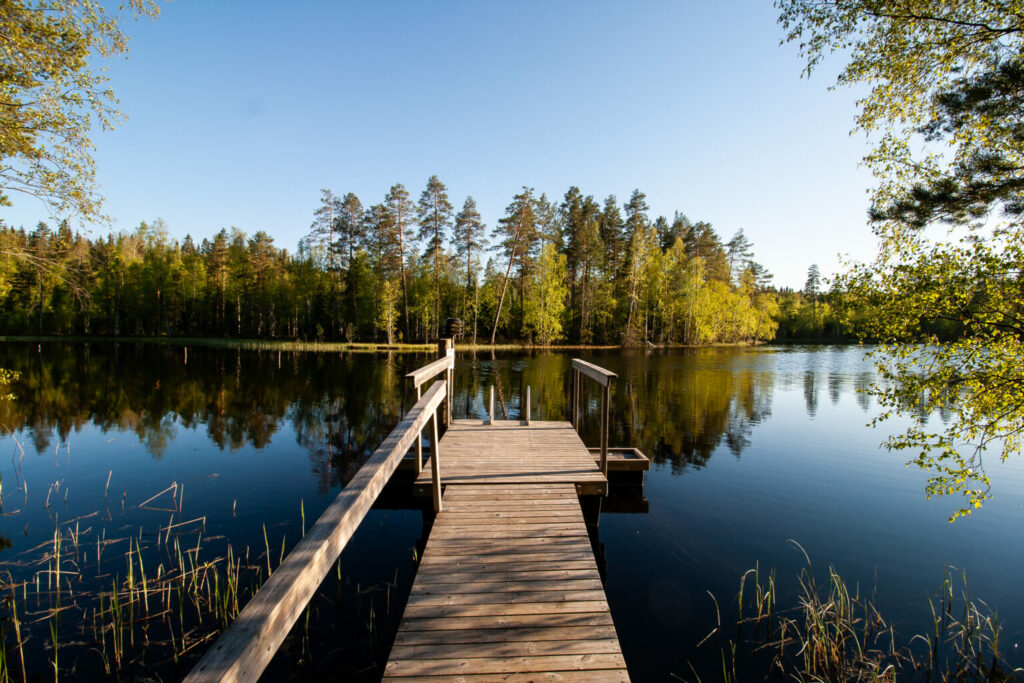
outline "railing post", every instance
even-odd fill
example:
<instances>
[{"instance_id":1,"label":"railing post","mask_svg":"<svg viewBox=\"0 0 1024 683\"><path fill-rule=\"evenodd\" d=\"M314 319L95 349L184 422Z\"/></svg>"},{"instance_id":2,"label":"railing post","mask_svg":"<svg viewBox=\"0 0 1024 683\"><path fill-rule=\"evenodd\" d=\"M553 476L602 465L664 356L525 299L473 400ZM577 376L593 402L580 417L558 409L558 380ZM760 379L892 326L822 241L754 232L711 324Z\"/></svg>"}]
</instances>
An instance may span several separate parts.
<instances>
[{"instance_id":1,"label":"railing post","mask_svg":"<svg viewBox=\"0 0 1024 683\"><path fill-rule=\"evenodd\" d=\"M415 471L416 475L419 475L422 469L422 429L417 432L415 455ZM416 390L417 403L421 397L421 387L417 385Z\"/></svg>"},{"instance_id":2,"label":"railing post","mask_svg":"<svg viewBox=\"0 0 1024 683\"><path fill-rule=\"evenodd\" d=\"M434 511L438 513L442 511L441 488L439 457L439 441L438 436L437 413L435 411L430 420L431 426L430 435L431 449L432 455L431 459L432 467L431 467L433 503Z\"/></svg>"},{"instance_id":3,"label":"railing post","mask_svg":"<svg viewBox=\"0 0 1024 683\"><path fill-rule=\"evenodd\" d=\"M446 395L443 414L444 424L449 425L451 420L452 384L452 368L448 368L445 372L446 391ZM438 344L438 353L441 358L450 356L454 356L453 339L448 337L439 339Z\"/></svg>"},{"instance_id":4,"label":"railing post","mask_svg":"<svg viewBox=\"0 0 1024 683\"><path fill-rule=\"evenodd\" d=\"M573 369L571 398L572 412L572 424L578 433L580 429L579 409L580 399L580 371Z\"/></svg>"},{"instance_id":5,"label":"railing post","mask_svg":"<svg viewBox=\"0 0 1024 683\"><path fill-rule=\"evenodd\" d=\"M488 424L493 424L494 420L494 385L491 385L490 388L489 411L489 417Z\"/></svg>"},{"instance_id":6,"label":"railing post","mask_svg":"<svg viewBox=\"0 0 1024 683\"><path fill-rule=\"evenodd\" d=\"M531 422L531 390L529 384L526 388L525 407L525 411L524 415L525 419L525 423L528 427Z\"/></svg>"},{"instance_id":7,"label":"railing post","mask_svg":"<svg viewBox=\"0 0 1024 683\"><path fill-rule=\"evenodd\" d=\"M601 437L600 446L601 450L600 461L600 467L603 474L607 479L608 471L608 446L609 436L608 432L609 428L609 385L602 386L601 409Z\"/></svg>"},{"instance_id":8,"label":"railing post","mask_svg":"<svg viewBox=\"0 0 1024 683\"><path fill-rule=\"evenodd\" d=\"M452 364L448 371L447 378L448 381L446 389L447 394L446 403L448 414L447 420L450 426L453 418L454 384L454 361L455 353L453 340L449 340L450 345L446 353L452 357Z\"/></svg>"}]
</instances>

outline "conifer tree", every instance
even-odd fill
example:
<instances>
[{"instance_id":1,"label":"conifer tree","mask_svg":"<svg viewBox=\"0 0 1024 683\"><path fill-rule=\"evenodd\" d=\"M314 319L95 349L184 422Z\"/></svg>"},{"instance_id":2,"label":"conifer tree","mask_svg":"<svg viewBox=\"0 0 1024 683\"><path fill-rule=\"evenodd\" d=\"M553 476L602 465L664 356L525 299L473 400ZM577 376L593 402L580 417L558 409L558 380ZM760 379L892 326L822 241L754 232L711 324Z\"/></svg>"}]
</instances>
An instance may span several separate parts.
<instances>
[{"instance_id":1,"label":"conifer tree","mask_svg":"<svg viewBox=\"0 0 1024 683\"><path fill-rule=\"evenodd\" d=\"M403 322L405 333L405 342L411 340L406 269L406 249L407 243L412 234L410 229L414 208L405 186L399 183L392 186L384 201L389 213L390 240L397 245L399 267L401 278L403 309Z\"/></svg>"},{"instance_id":2,"label":"conifer tree","mask_svg":"<svg viewBox=\"0 0 1024 683\"><path fill-rule=\"evenodd\" d=\"M494 345L512 267L518 254L526 250L526 243L535 227L533 188L524 186L523 191L515 196L512 202L506 209L506 215L498 221L494 235L495 239L500 240L498 247L505 253L508 263L499 298L491 335L491 344Z\"/></svg>"},{"instance_id":3,"label":"conifer tree","mask_svg":"<svg viewBox=\"0 0 1024 683\"><path fill-rule=\"evenodd\" d=\"M752 245L741 227L735 234L726 244L728 265L731 277L738 284L742 275L747 269L753 256Z\"/></svg>"},{"instance_id":4,"label":"conifer tree","mask_svg":"<svg viewBox=\"0 0 1024 683\"><path fill-rule=\"evenodd\" d=\"M453 208L447 196L447 187L434 175L428 179L427 186L421 194L417 208L417 214L420 226L419 239L425 241L427 250L432 253L433 263L434 297L434 324L440 323L440 304L441 292L440 287L441 263L445 233L451 222Z\"/></svg>"},{"instance_id":5,"label":"conifer tree","mask_svg":"<svg viewBox=\"0 0 1024 683\"><path fill-rule=\"evenodd\" d=\"M808 270L808 274L804 289L805 295L809 298L815 299L818 296L821 282L820 270L817 264L812 264Z\"/></svg>"},{"instance_id":6,"label":"conifer tree","mask_svg":"<svg viewBox=\"0 0 1024 683\"><path fill-rule=\"evenodd\" d=\"M463 302L462 306L463 318L467 319L466 313L470 292L473 296L473 343L476 344L477 320L479 309L479 288L475 274L478 266L479 252L482 248L485 228L473 197L467 197L462 208L455 218L454 231L456 254L460 259L465 259L466 267L466 285L463 294Z\"/></svg>"},{"instance_id":7,"label":"conifer tree","mask_svg":"<svg viewBox=\"0 0 1024 683\"><path fill-rule=\"evenodd\" d=\"M628 344L633 338L633 327L640 290L640 283L645 265L648 225L646 196L636 188L624 208L625 216L625 231L628 242L625 262L626 276L624 283L627 308L625 339Z\"/></svg>"},{"instance_id":8,"label":"conifer tree","mask_svg":"<svg viewBox=\"0 0 1024 683\"><path fill-rule=\"evenodd\" d=\"M344 241L346 249L344 267L349 270L354 258L356 249L365 236L365 225L362 205L358 197L353 193L349 192L339 200L337 207L337 226L339 233L339 239Z\"/></svg>"}]
</instances>

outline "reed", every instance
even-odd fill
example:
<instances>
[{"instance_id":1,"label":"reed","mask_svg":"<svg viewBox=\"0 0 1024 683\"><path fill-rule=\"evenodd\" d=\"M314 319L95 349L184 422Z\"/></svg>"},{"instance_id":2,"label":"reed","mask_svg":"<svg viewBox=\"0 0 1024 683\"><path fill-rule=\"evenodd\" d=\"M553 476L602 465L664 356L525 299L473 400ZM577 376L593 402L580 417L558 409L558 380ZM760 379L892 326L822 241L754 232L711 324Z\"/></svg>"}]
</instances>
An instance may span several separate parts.
<instances>
[{"instance_id":1,"label":"reed","mask_svg":"<svg viewBox=\"0 0 1024 683\"><path fill-rule=\"evenodd\" d=\"M820 582L808 554L796 543L807 561L797 580L799 589L795 605L785 609L779 607L774 569L764 578L758 565L741 575L736 600L736 637L725 636L718 601L711 595L715 610L716 625L697 645L698 649L711 642L719 647L721 669L716 673L725 682L764 676L766 670L784 679L802 683L890 682L908 680L950 683L957 681L1024 681L1024 670L1006 667L999 639L1003 628L997 612L969 592L966 576L961 572L959 584L947 568L938 592L929 597L931 631L913 636L899 644L895 627L883 617L874 595L861 595L858 585L851 587L831 565ZM695 667L690 663L691 679L672 674L678 680L702 680Z\"/></svg>"},{"instance_id":2,"label":"reed","mask_svg":"<svg viewBox=\"0 0 1024 683\"><path fill-rule=\"evenodd\" d=\"M206 517L182 518L184 486L178 481L152 495L140 495L141 504L129 504L127 487L122 487L122 512L127 520L139 515L160 516L159 523L113 529L109 506L103 511L112 483L112 471L98 480L96 495L101 509L63 521L55 505L68 490L61 479L50 484L47 496L36 503L48 510L53 532L45 542L3 560L0 575L0 681L83 678L137 679L141 667L162 678L179 678L202 653L204 644L226 629L286 556L289 541L308 532L304 500L299 500L298 514L291 523L297 533L272 533L266 523L252 528L254 539L262 532L261 544L236 546L221 537L206 536ZM320 601L333 606L359 601L360 647L377 652L390 641L384 631L393 631L391 583L348 590L340 560L329 590L324 591ZM312 602L289 641L291 655L309 664L313 644L336 648L333 627L318 630L320 607ZM384 600L383 610L374 604L373 592ZM337 619L329 609L324 616L328 623Z\"/></svg>"}]
</instances>

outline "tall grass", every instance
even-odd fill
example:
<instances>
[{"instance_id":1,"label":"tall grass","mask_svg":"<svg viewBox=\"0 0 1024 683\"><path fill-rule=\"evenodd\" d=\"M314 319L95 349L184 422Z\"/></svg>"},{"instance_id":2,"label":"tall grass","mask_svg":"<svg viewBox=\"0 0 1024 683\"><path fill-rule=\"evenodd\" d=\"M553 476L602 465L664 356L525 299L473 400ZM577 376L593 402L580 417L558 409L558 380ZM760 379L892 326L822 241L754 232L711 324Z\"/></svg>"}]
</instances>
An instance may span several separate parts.
<instances>
[{"instance_id":1,"label":"tall grass","mask_svg":"<svg viewBox=\"0 0 1024 683\"><path fill-rule=\"evenodd\" d=\"M15 563L17 575L7 570L0 574L0 682L40 680L42 664L49 668L48 677L58 681L70 676L104 675L113 679L138 679L140 663L155 671L183 673L203 652L203 647L229 626L243 607L286 556L287 542L283 533L280 548L273 546L263 524L263 548L243 547L239 553L229 542L219 554L205 541L206 517L174 522L174 515L155 529L132 528L117 539L81 526L82 520L97 517L97 512L67 523L56 520L51 540L31 550ZM308 661L311 621L318 609L312 602L294 639ZM367 610L370 621L366 628L371 646L376 644L382 623L369 604ZM146 500L146 504L172 491L178 496L173 512L180 513L180 484ZM340 604L342 569L339 561L336 573L340 584L330 604ZM297 509L301 527L305 532L305 501ZM356 587L356 599L361 602L369 589ZM386 604L387 622L392 622L390 605Z\"/></svg>"},{"instance_id":2,"label":"tall grass","mask_svg":"<svg viewBox=\"0 0 1024 683\"><path fill-rule=\"evenodd\" d=\"M957 577L947 568L938 591L928 596L930 631L901 641L894 626L884 618L874 594L862 595L857 585L851 587L831 565L821 580L803 548L806 564L798 578L796 605L780 608L774 570L765 576L757 566L741 575L735 600L737 620L732 636L723 626L718 601L712 596L717 624L697 646L718 646L721 666L714 676L725 682L772 679L811 683L923 681L927 682L1024 681L1024 670L1007 667L999 639L1003 628L996 611L970 593L965 573ZM689 678L673 674L677 680L703 680L691 662Z\"/></svg>"}]
</instances>

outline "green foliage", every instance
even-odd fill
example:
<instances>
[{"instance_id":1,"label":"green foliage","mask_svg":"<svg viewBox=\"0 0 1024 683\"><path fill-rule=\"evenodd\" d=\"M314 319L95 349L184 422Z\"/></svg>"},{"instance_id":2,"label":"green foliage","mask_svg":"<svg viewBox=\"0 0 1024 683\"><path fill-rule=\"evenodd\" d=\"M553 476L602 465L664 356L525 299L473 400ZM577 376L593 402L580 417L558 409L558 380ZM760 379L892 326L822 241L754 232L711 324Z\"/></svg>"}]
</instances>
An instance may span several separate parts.
<instances>
[{"instance_id":1,"label":"green foliage","mask_svg":"<svg viewBox=\"0 0 1024 683\"><path fill-rule=\"evenodd\" d=\"M726 250L709 223L692 223L677 213L674 220L648 220L645 197L638 191L621 207L612 195L602 204L572 187L559 205L525 187L514 199L493 233L497 257L484 262L485 228L471 197L452 220L443 182L432 177L419 205L419 236L411 230L414 207L402 185L393 185L384 202L364 208L358 196L323 190L309 234L301 239L296 255L279 248L265 231L250 235L230 227L196 243L190 235L175 241L162 221L140 224L136 230L89 240L62 223L55 231L43 222L31 231L0 226L0 334L92 334L116 336L217 336L359 341L429 341L445 316L463 317L467 341L490 329L496 340L581 343L696 344L769 340L786 320L778 305L779 294L767 286L771 276L752 259L752 247L741 232Z\"/></svg>"},{"instance_id":2,"label":"green foliage","mask_svg":"<svg viewBox=\"0 0 1024 683\"><path fill-rule=\"evenodd\" d=\"M76 214L88 220L99 217L100 201L96 191L91 135L94 129L109 130L122 116L116 109L116 98L96 67L96 59L113 57L127 52L127 38L118 27L118 17L97 0L14 0L3 3L0 13L0 33L3 37L4 58L0 70L0 206L10 204L9 191L41 198L56 212ZM158 7L150 0L132 0L126 4L133 13L155 16Z\"/></svg>"},{"instance_id":3,"label":"green foliage","mask_svg":"<svg viewBox=\"0 0 1024 683\"><path fill-rule=\"evenodd\" d=\"M979 507L990 489L981 458L989 451L1004 459L1021 449L1020 429L1024 421L1024 383L1021 312L1024 305L1022 239L1024 212L1024 60L1024 3L969 0L953 3L930 0L823 2L779 0L780 18L790 40L798 41L810 73L829 52L841 50L850 57L838 84L867 84L871 91L862 101L857 127L876 138L876 147L865 159L880 180L870 213L882 245L875 263L855 267L837 283L847 299L846 323L856 323L863 335L884 342L874 354L883 380L871 390L886 409L879 421L901 413L915 418L913 426L888 441L889 448L912 452L913 462L929 471L928 495L960 494L965 502L950 520ZM935 237L937 223L949 226L947 235Z\"/></svg>"},{"instance_id":4,"label":"green foliage","mask_svg":"<svg viewBox=\"0 0 1024 683\"><path fill-rule=\"evenodd\" d=\"M989 243L967 240L955 245L915 243L906 260L889 266L880 279L877 266L858 266L844 277L844 286L874 314L860 322L864 333L889 342L876 352L884 381L873 390L886 411L876 422L902 412L917 418L913 427L888 439L888 447L911 453L915 464L932 472L926 489L929 495L961 494L966 504L952 518L978 507L988 495L989 481L983 465L983 454L992 450L1002 459L1021 450L1024 425L1024 373L1020 370L1024 350L1022 316L1023 291L1019 274L1024 271L1024 246L1021 233L1013 232Z\"/></svg>"},{"instance_id":5,"label":"green foliage","mask_svg":"<svg viewBox=\"0 0 1024 683\"><path fill-rule=\"evenodd\" d=\"M20 376L20 373L2 368L0 368L0 388L8 388L13 382L18 380ZM5 393L0 393L0 401L5 400L11 400L15 398L14 394L10 392Z\"/></svg>"},{"instance_id":6,"label":"green foliage","mask_svg":"<svg viewBox=\"0 0 1024 683\"><path fill-rule=\"evenodd\" d=\"M398 299L398 288L392 280L385 280L382 286L379 303L379 310L377 316L377 323L378 327L384 334L388 344L394 343L394 334L398 317L397 303Z\"/></svg>"},{"instance_id":7,"label":"green foliage","mask_svg":"<svg viewBox=\"0 0 1024 683\"><path fill-rule=\"evenodd\" d=\"M562 322L568 290L566 284L567 280L566 261L565 255L558 252L553 244L548 243L542 248L538 267L533 276L528 298L525 305L524 320L525 327L534 335L538 343L545 345L562 338Z\"/></svg>"}]
</instances>

